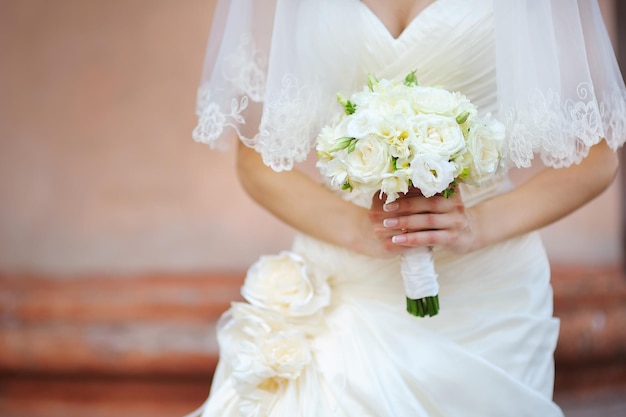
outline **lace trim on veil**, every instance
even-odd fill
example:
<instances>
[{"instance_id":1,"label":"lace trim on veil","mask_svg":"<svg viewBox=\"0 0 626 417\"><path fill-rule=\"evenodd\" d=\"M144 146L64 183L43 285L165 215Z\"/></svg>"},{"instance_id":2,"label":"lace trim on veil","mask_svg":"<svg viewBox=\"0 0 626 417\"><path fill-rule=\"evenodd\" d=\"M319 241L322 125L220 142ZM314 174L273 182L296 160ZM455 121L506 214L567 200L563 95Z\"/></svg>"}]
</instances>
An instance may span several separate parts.
<instances>
[{"instance_id":1,"label":"lace trim on veil","mask_svg":"<svg viewBox=\"0 0 626 417\"><path fill-rule=\"evenodd\" d=\"M605 95L599 107L606 133L605 137L609 146L614 150L623 145L626 141L626 90L616 90Z\"/></svg>"},{"instance_id":2,"label":"lace trim on veil","mask_svg":"<svg viewBox=\"0 0 626 417\"><path fill-rule=\"evenodd\" d=\"M588 155L590 148L604 139L611 149L615 150L624 143L626 132L626 91L617 89L609 93L605 93L598 103L593 93L593 87L588 83L581 83L576 90L578 100L569 99L563 100L559 94L551 90L544 92L538 90L528 96L526 105L517 107L502 116L508 128L508 159L519 167L529 167L534 156L538 155L544 164L557 168L579 163Z\"/></svg>"},{"instance_id":3,"label":"lace trim on veil","mask_svg":"<svg viewBox=\"0 0 626 417\"><path fill-rule=\"evenodd\" d=\"M219 91L214 91L209 81L201 84L198 90L196 112L199 120L191 136L198 142L208 144L214 148L225 149L228 145L222 135L226 127L232 128L242 140L254 141L245 137L240 128L246 122L244 113L248 108L250 100L257 102L261 101L265 89L267 57L264 52L257 48L251 33L247 33L242 35L237 49L224 60L226 65L220 70L220 75L241 93L241 98L232 98L229 102L225 100L220 100Z\"/></svg>"},{"instance_id":4,"label":"lace trim on veil","mask_svg":"<svg viewBox=\"0 0 626 417\"><path fill-rule=\"evenodd\" d=\"M231 98L229 102L219 99L219 91L216 92L209 82L202 83L198 91L196 113L200 119L192 134L196 141L208 144L213 148L224 149L229 145L223 134L226 128L232 128L242 142L261 153L264 163L277 171L292 169L294 162L301 162L306 158L313 144L311 138L315 138L317 125L314 120L312 109L317 109L318 101L311 85L303 85L294 74L285 74L276 95L272 97L265 97L267 56L261 49L257 48L251 34L242 34L238 49L224 60L228 64L221 69L222 77L226 80L241 94L240 98ZM264 102L260 123L256 134L247 136L242 127L250 120L258 117L251 108L250 102Z\"/></svg>"},{"instance_id":5,"label":"lace trim on veil","mask_svg":"<svg viewBox=\"0 0 626 417\"><path fill-rule=\"evenodd\" d=\"M317 135L317 124L312 116L313 110L318 108L317 98L310 85L302 85L294 75L285 75L282 79L281 87L277 96L269 99L264 110L254 148L261 153L264 163L277 171L290 170L295 162L302 162L307 156Z\"/></svg>"}]
</instances>

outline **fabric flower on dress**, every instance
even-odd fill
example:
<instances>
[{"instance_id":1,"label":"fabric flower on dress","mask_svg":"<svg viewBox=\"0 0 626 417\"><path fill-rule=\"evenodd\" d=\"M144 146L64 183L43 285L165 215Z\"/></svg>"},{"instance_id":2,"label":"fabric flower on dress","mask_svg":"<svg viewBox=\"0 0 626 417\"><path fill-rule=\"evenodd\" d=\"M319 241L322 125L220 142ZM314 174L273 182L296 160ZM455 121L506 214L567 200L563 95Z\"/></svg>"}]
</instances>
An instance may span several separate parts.
<instances>
[{"instance_id":1,"label":"fabric flower on dress","mask_svg":"<svg viewBox=\"0 0 626 417\"><path fill-rule=\"evenodd\" d=\"M279 313L287 317L302 317L314 315L330 304L330 288L327 282L328 277L317 269L313 268L298 254L284 250L280 254L263 256L249 268L241 292L243 297L252 305Z\"/></svg>"},{"instance_id":2,"label":"fabric flower on dress","mask_svg":"<svg viewBox=\"0 0 626 417\"><path fill-rule=\"evenodd\" d=\"M219 324L218 339L222 360L232 369L231 380L234 390L239 395L239 415L246 417L259 417L268 415L280 391L286 389L288 384L298 379L312 364L313 358L309 340L316 327L320 312L330 304L331 292L327 275L309 265L303 257L293 252L285 251L278 254L263 256L249 268L241 292L247 302L235 302L222 317Z\"/></svg>"},{"instance_id":3,"label":"fabric flower on dress","mask_svg":"<svg viewBox=\"0 0 626 417\"><path fill-rule=\"evenodd\" d=\"M245 303L233 303L230 310L222 317L218 339L222 358L232 369L231 379L233 387L241 399L240 406L242 416L263 416L270 407L276 393L290 381L297 379L312 360L310 344L305 332L296 326L287 322L283 316L275 312Z\"/></svg>"}]
</instances>

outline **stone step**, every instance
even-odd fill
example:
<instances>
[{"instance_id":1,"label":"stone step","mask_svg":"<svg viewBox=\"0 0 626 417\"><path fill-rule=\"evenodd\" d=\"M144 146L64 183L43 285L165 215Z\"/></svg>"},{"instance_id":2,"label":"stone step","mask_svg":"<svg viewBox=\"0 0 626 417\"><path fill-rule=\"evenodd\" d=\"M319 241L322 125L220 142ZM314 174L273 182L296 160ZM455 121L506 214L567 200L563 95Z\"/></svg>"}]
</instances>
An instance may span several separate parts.
<instances>
[{"instance_id":1,"label":"stone step","mask_svg":"<svg viewBox=\"0 0 626 417\"><path fill-rule=\"evenodd\" d=\"M556 365L556 379L555 388L557 392L586 392L601 388L610 389L621 386L626 394L626 277L621 267L586 267L562 266L553 268L554 308L556 316L560 318L561 324L559 339L555 355Z\"/></svg>"},{"instance_id":2,"label":"stone step","mask_svg":"<svg viewBox=\"0 0 626 417\"><path fill-rule=\"evenodd\" d=\"M0 276L0 373L17 375L21 373L44 375L94 375L120 377L138 377L167 376L189 378L205 377L211 374L217 359L217 346L215 338L215 322L232 300L240 299L239 288L243 279L243 274L164 274L135 277L99 277L51 278L31 276ZM626 354L626 280L620 267L554 267L555 314L561 319L561 334L556 354L557 368L557 386L574 386L569 375L589 367L589 372L608 364L614 375L617 368L626 382L623 363Z\"/></svg>"},{"instance_id":3,"label":"stone step","mask_svg":"<svg viewBox=\"0 0 626 417\"><path fill-rule=\"evenodd\" d=\"M66 279L49 279L37 277L0 277L0 372L11 373L127 375L206 375L211 373L216 363L217 347L215 337L215 322L233 299L239 299L240 276L219 275L203 276L181 276L177 275L122 278L98 277Z\"/></svg>"},{"instance_id":4,"label":"stone step","mask_svg":"<svg viewBox=\"0 0 626 417\"><path fill-rule=\"evenodd\" d=\"M201 405L207 395L208 380L203 379L165 378L134 379L116 378L22 376L10 378L0 378L0 416L5 417L182 417ZM611 389L577 394L558 392L555 399L563 409L566 417L623 417L626 413L625 389L613 388Z\"/></svg>"},{"instance_id":5,"label":"stone step","mask_svg":"<svg viewBox=\"0 0 626 417\"><path fill-rule=\"evenodd\" d=\"M14 375L10 377L0 377L0 416L5 417L182 417L198 407L208 395L209 381L205 378L116 378L81 376L69 376Z\"/></svg>"}]
</instances>

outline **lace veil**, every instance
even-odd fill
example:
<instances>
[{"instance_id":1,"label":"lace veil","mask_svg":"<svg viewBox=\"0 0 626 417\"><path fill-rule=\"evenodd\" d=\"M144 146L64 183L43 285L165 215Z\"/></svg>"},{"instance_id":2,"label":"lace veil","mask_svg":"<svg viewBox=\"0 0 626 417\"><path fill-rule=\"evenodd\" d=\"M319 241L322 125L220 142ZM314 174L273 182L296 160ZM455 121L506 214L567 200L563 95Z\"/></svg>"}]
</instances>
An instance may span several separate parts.
<instances>
[{"instance_id":1,"label":"lace veil","mask_svg":"<svg viewBox=\"0 0 626 417\"><path fill-rule=\"evenodd\" d=\"M338 91L349 93L357 87L356 79L364 79L350 63L357 61L364 46L358 25L352 25L351 18L356 12L359 0L218 0L214 16L197 103L198 124L193 133L194 139L224 150L233 134L262 154L264 162L275 170L288 170L307 157L321 125L328 123L336 106L334 97ZM536 154L548 166L561 167L580 162L592 146L604 138L613 150L624 143L626 132L626 90L596 0L494 0L496 67L498 82L498 116L508 127L508 149L504 164L528 167Z\"/></svg>"},{"instance_id":2,"label":"lace veil","mask_svg":"<svg viewBox=\"0 0 626 417\"><path fill-rule=\"evenodd\" d=\"M578 163L588 154L590 148L604 138L613 150L625 142L626 104L626 89L596 0L494 0L494 5L499 117L505 121L508 129L508 159L518 166L529 167L534 154L538 154L547 166L560 167Z\"/></svg>"}]
</instances>

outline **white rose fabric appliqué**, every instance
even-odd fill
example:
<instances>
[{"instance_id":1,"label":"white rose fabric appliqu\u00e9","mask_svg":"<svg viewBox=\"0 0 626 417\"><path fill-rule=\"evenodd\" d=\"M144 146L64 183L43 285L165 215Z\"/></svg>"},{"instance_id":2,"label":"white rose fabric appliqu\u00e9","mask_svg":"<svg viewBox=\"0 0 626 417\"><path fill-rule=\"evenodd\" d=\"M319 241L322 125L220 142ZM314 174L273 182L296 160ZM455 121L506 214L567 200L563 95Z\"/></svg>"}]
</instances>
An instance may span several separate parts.
<instances>
[{"instance_id":1,"label":"white rose fabric appliqu\u00e9","mask_svg":"<svg viewBox=\"0 0 626 417\"><path fill-rule=\"evenodd\" d=\"M327 282L327 277L316 269L311 267L300 255L292 252L284 251L277 255L269 255L263 256L249 268L241 291L242 295L250 304L280 313L288 317L296 317L311 316L330 304L330 288Z\"/></svg>"},{"instance_id":2,"label":"white rose fabric appliqu\u00e9","mask_svg":"<svg viewBox=\"0 0 626 417\"><path fill-rule=\"evenodd\" d=\"M331 292L327 276L307 263L304 258L293 252L284 251L276 255L263 256L249 268L241 292L246 302L235 302L220 320L218 336L221 357L232 369L231 382L240 399L240 414L250 417L260 417L268 414L279 391L292 381L296 380L311 366L313 358L310 345L311 329L315 329L322 310L330 304Z\"/></svg>"}]
</instances>

